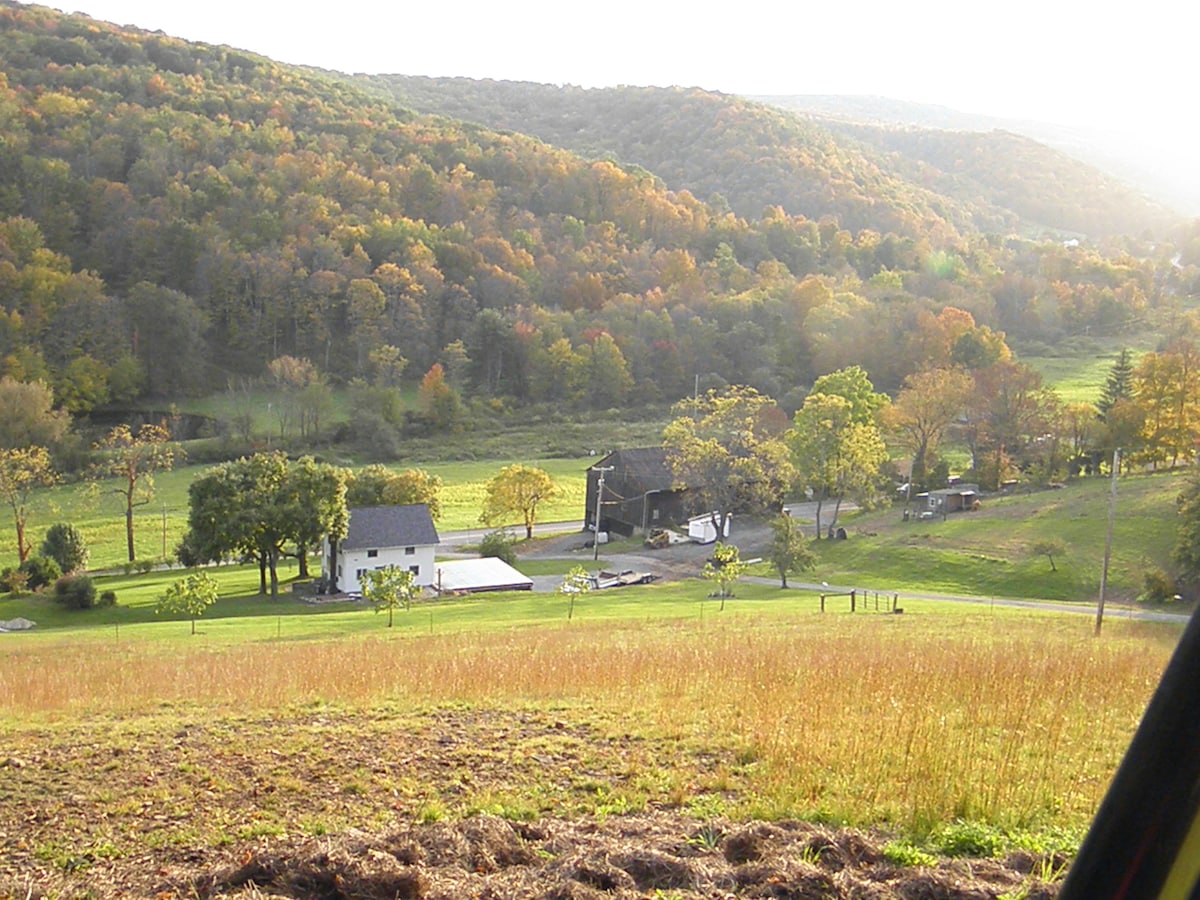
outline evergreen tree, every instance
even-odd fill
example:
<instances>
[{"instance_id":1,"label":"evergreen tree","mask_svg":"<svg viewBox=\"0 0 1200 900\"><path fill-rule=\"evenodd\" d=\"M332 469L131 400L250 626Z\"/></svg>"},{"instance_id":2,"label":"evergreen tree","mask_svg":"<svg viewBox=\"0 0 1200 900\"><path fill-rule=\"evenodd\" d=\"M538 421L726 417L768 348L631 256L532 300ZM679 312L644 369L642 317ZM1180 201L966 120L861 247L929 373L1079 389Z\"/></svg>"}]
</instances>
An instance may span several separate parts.
<instances>
[{"instance_id":1,"label":"evergreen tree","mask_svg":"<svg viewBox=\"0 0 1200 900\"><path fill-rule=\"evenodd\" d=\"M1102 389L1100 398L1097 404L1098 415L1101 421L1107 421L1108 414L1119 401L1132 399L1133 393L1133 380L1134 368L1129 348L1123 348L1110 370Z\"/></svg>"}]
</instances>

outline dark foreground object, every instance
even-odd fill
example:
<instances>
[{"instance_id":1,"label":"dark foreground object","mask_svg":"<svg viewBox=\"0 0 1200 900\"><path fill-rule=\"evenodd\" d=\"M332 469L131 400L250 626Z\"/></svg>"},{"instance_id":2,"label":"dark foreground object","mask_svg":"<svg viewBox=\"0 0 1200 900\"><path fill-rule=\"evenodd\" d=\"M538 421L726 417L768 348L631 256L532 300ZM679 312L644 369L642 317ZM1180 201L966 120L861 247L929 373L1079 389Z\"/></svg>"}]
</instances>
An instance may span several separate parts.
<instances>
[{"instance_id":1,"label":"dark foreground object","mask_svg":"<svg viewBox=\"0 0 1200 900\"><path fill-rule=\"evenodd\" d=\"M1200 897L1200 734L1200 618L1193 615L1168 665L1062 888L1061 900L1195 900Z\"/></svg>"}]
</instances>

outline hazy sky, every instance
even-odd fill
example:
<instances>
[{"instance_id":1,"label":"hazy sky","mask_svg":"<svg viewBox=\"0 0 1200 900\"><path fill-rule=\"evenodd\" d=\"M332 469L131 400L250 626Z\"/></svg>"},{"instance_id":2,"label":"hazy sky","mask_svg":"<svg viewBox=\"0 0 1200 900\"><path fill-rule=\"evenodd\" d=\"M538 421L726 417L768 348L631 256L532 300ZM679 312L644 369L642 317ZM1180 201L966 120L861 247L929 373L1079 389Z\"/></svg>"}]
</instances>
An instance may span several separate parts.
<instances>
[{"instance_id":1,"label":"hazy sky","mask_svg":"<svg viewBox=\"0 0 1200 900\"><path fill-rule=\"evenodd\" d=\"M715 4L619 0L602 3L532 0L523 3L344 0L312 6L247 0L66 0L65 9L190 39L248 49L281 61L354 72L507 79L594 87L618 85L683 85L743 94L871 94L948 106L964 111L1071 124L1106 124L1121 130L1151 125L1157 130L1191 135L1196 128L1190 88L1196 79L1195 44L1200 8L1183 0L1106 3L1059 0L984 2L977 0L852 0L848 3L783 0Z\"/></svg>"}]
</instances>

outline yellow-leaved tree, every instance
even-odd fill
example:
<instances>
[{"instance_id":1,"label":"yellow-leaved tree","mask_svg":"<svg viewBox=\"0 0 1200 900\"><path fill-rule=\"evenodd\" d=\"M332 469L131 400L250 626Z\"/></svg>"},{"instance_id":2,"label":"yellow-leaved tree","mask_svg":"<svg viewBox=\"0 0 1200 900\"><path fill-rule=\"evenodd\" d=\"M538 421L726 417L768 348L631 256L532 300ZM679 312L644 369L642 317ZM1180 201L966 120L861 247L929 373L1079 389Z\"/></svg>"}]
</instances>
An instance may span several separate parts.
<instances>
[{"instance_id":1,"label":"yellow-leaved tree","mask_svg":"<svg viewBox=\"0 0 1200 900\"><path fill-rule=\"evenodd\" d=\"M527 540L531 538L539 503L557 496L559 490L557 485L548 473L539 468L516 464L505 467L487 484L483 510L479 519L486 525L502 525L514 517L520 517L525 527Z\"/></svg>"}]
</instances>

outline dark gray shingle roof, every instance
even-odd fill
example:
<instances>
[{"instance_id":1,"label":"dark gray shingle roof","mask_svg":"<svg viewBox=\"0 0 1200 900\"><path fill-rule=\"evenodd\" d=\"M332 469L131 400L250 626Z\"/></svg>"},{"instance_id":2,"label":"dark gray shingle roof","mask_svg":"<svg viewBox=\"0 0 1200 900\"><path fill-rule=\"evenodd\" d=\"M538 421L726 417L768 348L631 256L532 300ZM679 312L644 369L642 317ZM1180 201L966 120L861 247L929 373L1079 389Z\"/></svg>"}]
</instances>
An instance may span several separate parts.
<instances>
[{"instance_id":1,"label":"dark gray shingle roof","mask_svg":"<svg viewBox=\"0 0 1200 900\"><path fill-rule=\"evenodd\" d=\"M674 486L674 477L666 462L666 451L661 447L633 448L614 451L596 465L612 466L614 471L608 475L610 480L637 485L640 490L671 490Z\"/></svg>"},{"instance_id":2,"label":"dark gray shingle roof","mask_svg":"<svg viewBox=\"0 0 1200 900\"><path fill-rule=\"evenodd\" d=\"M371 549L438 544L439 538L427 504L413 504L411 505L354 508L350 510L348 533L341 543L341 547L346 550Z\"/></svg>"}]
</instances>

